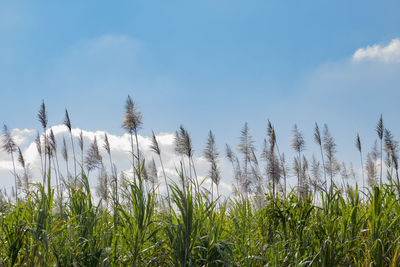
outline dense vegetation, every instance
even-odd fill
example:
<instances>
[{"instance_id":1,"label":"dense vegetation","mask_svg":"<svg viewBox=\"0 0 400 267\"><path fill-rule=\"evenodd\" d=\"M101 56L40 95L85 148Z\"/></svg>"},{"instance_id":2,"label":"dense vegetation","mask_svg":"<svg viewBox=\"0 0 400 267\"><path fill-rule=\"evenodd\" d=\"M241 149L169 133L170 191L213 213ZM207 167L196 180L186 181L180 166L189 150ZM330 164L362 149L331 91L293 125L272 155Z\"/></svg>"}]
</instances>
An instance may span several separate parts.
<instances>
[{"instance_id":1,"label":"dense vegetation","mask_svg":"<svg viewBox=\"0 0 400 267\"><path fill-rule=\"evenodd\" d=\"M237 191L226 200L219 196L218 186L220 178L215 138L211 131L204 154L210 164L211 189L197 177L190 136L182 126L176 134L176 151L181 157L181 166L176 175L179 181L175 183L165 174L160 147L154 134L152 148L162 169L160 177L167 187L166 192L160 194L155 160L146 162L140 151L137 136L143 117L128 97L123 125L131 137L132 171L117 175L107 135L103 139L103 157L96 138L84 155L82 135L78 140L80 155L75 154L71 123L66 110L65 124L69 131L73 150L70 156L64 138L62 152L68 173L60 172L54 135L47 127L47 113L43 102L38 115L44 131L35 141L41 158L43 179L36 183L31 182L22 153L15 143L9 130L4 126L3 149L25 169L24 173L18 174L14 167L15 183L13 198L2 197L1 206L0 243L0 266L7 266L255 266L399 266L400 230L400 191L398 175L397 144L391 133L383 128L382 117L376 127L382 149L375 148L368 156L364 167L360 136L356 137L356 147L360 153L363 184L365 169L368 183L361 186L350 186L347 180L356 175L350 168L338 163L335 157L335 143L326 126L322 137L316 124L315 141L320 148L322 165L314 157L310 167L303 153L305 142L299 129L295 126L292 145L295 152L293 168L288 168L284 155L279 152L274 127L270 123L261 156L263 164L258 159L247 124L243 129L238 150L242 159L227 145L226 155L233 165ZM98 169L98 184L94 195L86 177ZM292 188L285 183L289 175L297 177L298 185ZM111 166L108 171L103 162L105 153ZM74 166L69 173L68 165ZM381 156L386 152L386 160Z\"/></svg>"}]
</instances>

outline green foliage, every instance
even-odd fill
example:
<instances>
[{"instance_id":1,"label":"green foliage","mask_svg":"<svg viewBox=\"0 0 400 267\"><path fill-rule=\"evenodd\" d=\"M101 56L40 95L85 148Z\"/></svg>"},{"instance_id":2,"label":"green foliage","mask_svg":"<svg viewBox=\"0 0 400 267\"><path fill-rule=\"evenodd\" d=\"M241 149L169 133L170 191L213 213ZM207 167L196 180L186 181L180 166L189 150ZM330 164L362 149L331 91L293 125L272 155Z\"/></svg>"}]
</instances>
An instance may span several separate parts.
<instances>
[{"instance_id":1,"label":"green foliage","mask_svg":"<svg viewBox=\"0 0 400 267\"><path fill-rule=\"evenodd\" d=\"M299 197L295 191L286 195L264 194L262 204L251 195L238 195L223 203L220 199L211 200L201 193L201 188L196 188L196 184L181 173L181 185L170 183L171 199L166 203L159 203L154 189L146 190L141 178L141 171L137 171L134 177L127 179L121 198L115 198L112 209L102 208L101 203L94 204L87 177L83 172L75 186L68 186L62 206L54 205L54 191L47 182L46 191L43 186L37 185L23 198L18 199L18 203L5 202L1 208L0 253L0 266L204 266L399 266L400 211L399 198L396 183L373 188L363 196L355 189L349 188L344 195L339 191L318 196L307 195Z\"/></svg>"},{"instance_id":2,"label":"green foliage","mask_svg":"<svg viewBox=\"0 0 400 267\"><path fill-rule=\"evenodd\" d=\"M154 190L148 193L145 192L142 181L138 172L139 182L135 180L128 184L128 192L126 195L127 205L120 205L118 210L121 217L121 230L120 234L123 242L123 246L127 249L127 253L120 261L125 265L142 266L148 264L152 261L152 257L149 254L153 245L151 241L158 231L154 221L154 215L155 195Z\"/></svg>"}]
</instances>

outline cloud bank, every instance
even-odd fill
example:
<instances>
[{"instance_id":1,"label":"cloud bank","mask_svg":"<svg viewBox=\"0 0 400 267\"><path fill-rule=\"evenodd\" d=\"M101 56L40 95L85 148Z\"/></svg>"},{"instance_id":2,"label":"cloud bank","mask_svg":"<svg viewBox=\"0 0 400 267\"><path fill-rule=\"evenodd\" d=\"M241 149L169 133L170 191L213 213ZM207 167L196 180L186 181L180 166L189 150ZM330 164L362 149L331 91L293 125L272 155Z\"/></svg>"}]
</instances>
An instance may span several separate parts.
<instances>
[{"instance_id":1,"label":"cloud bank","mask_svg":"<svg viewBox=\"0 0 400 267\"><path fill-rule=\"evenodd\" d=\"M105 167L110 170L110 163L103 147L104 137L106 132L110 142L113 164L115 164L118 172L132 173L130 150L130 137L127 133L121 136L112 134L105 131L90 131L82 130L85 152L96 136L101 152ZM12 135L16 142L21 147L26 162L29 167L33 182L41 181L41 166L39 153L37 151L35 141L36 131L27 129L12 129ZM166 172L168 179L177 182L178 180L177 170L179 166L180 157L175 153L174 142L174 134L170 133L160 133L156 136L159 143ZM67 174L67 165L61 154L63 139L65 137L68 151L68 169L70 173L74 173L72 146L67 128L63 125L57 125L52 127L57 143L57 155L61 173ZM0 187L6 188L9 193L14 183L12 162L10 157L6 152L0 151L0 176L2 179L0 182ZM160 192L165 192L166 189L163 180L161 168L158 156L153 153L150 149L151 143L151 136L138 136L141 151L147 160L154 158L158 171ZM207 177L209 169L209 164L203 156L195 156L194 159L199 181ZM226 196L230 195L232 191L231 180L226 178L220 182L219 189L220 193ZM81 163L81 152L77 145L79 136L81 129L74 128L72 132L74 140L76 156L77 161ZM230 177L230 169L223 159L219 159L220 166L223 177ZM93 189L97 184L97 172L93 171L89 176L89 181ZM205 188L210 188L211 182L207 178L203 184ZM17 172L21 173L24 169L16 162Z\"/></svg>"}]
</instances>

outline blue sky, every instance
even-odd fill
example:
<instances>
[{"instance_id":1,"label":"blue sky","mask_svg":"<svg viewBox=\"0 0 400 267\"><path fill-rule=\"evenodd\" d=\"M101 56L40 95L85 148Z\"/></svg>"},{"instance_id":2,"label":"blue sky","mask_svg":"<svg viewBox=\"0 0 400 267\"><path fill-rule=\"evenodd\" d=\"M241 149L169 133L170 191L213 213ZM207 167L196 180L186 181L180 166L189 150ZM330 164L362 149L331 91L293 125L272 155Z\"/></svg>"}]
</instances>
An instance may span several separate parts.
<instances>
[{"instance_id":1,"label":"blue sky","mask_svg":"<svg viewBox=\"0 0 400 267\"><path fill-rule=\"evenodd\" d=\"M196 151L202 151L208 130L213 128L221 150L225 142L236 144L241 127L247 120L259 145L264 137L267 118L274 123L283 147L288 149L292 126L296 122L306 135L309 154L314 148L311 138L314 122L328 123L338 142L342 160L353 160L357 155L353 144L355 135L359 131L369 149L374 139L374 126L381 112L394 134L399 135L397 99L399 99L400 65L398 60L384 60L378 56L353 60L358 49L376 45L383 49L400 36L400 1L165 1L69 1L62 3L54 1L44 1L40 3L0 0L0 87L1 93L0 120L13 128L39 129L36 115L41 99L45 99L52 125L62 123L64 107L69 109L73 125L90 130L107 130L115 134L122 134L121 123L126 96L130 94L144 114L143 134L148 135L153 128L156 132L172 132L181 124L188 128L193 137ZM397 49L389 58L396 57Z\"/></svg>"}]
</instances>

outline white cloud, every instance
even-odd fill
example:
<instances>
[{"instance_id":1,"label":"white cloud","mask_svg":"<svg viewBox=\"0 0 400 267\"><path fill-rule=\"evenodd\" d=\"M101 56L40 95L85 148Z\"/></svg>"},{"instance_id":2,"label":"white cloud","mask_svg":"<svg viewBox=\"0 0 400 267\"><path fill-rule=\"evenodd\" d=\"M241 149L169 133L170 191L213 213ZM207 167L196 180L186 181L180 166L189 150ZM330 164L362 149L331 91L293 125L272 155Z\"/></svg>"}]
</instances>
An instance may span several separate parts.
<instances>
[{"instance_id":1,"label":"white cloud","mask_svg":"<svg viewBox=\"0 0 400 267\"><path fill-rule=\"evenodd\" d=\"M360 48L354 53L352 58L354 62L359 62L365 60L375 60L386 63L400 63L400 39L394 39L386 46L382 46L376 44L372 46L368 46L365 48Z\"/></svg>"},{"instance_id":2,"label":"white cloud","mask_svg":"<svg viewBox=\"0 0 400 267\"><path fill-rule=\"evenodd\" d=\"M27 164L29 164L34 181L40 181L40 158L34 142L35 136L35 131L26 129L22 130L14 129L12 132L13 136L21 147ZM121 136L107 133L110 143L113 163L116 165L118 172L123 171L127 173L132 172L129 152L130 150L130 137L127 133ZM168 179L177 182L178 178L176 170L179 166L180 157L175 153L174 146L174 134L170 133L159 133L157 137L161 150L164 164ZM74 173L73 156L69 133L66 127L62 125L57 125L52 127L57 142L58 158L61 173L65 175L67 171L66 163L63 159L61 152L64 137L67 143L69 163L68 168L70 173ZM0 187L5 187L9 191L11 187L14 183L12 171L12 163L10 157L4 151L0 151L0 173L4 173L0 182ZM158 157L150 150L151 141L151 137L143 136L138 136L141 150L147 160L154 158L159 172L159 177L160 191L165 192L165 187L161 169ZM96 136L101 151L105 165L109 170L110 166L109 159L103 148L103 143L105 131L88 131L82 130L84 142L84 151L86 151ZM201 156L196 156L194 160L199 181L203 180L207 176L209 167L207 161ZM77 161L81 163L81 153L78 144L78 139L81 129L73 129L72 132L74 140L76 157ZM224 178L220 183L220 194L229 195L232 191L231 180ZM222 159L220 164L223 177L231 177L229 165ZM91 187L95 187L97 183L96 174L91 174L89 180ZM22 168L17 163L17 172L22 172ZM207 182L203 185L208 188L211 184Z\"/></svg>"},{"instance_id":3,"label":"white cloud","mask_svg":"<svg viewBox=\"0 0 400 267\"><path fill-rule=\"evenodd\" d=\"M21 129L23 130L17 129L13 129L11 133L14 137L14 142L15 140L16 144L20 146L26 144L29 138L35 135L35 130L27 129Z\"/></svg>"}]
</instances>

